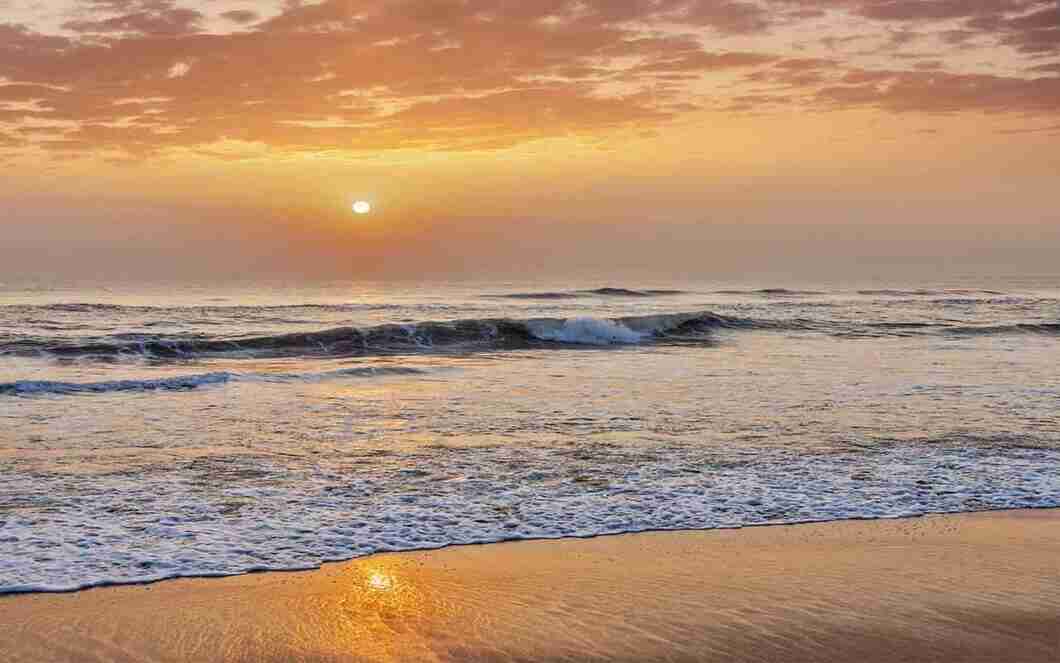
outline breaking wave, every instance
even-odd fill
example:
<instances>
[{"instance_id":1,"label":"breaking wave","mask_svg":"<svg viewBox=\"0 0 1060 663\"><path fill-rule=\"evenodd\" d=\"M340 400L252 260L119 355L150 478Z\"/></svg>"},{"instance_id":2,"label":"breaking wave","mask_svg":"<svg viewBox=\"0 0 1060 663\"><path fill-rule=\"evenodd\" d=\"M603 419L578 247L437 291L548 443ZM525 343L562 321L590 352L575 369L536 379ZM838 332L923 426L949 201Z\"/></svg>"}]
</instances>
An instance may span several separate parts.
<instances>
[{"instance_id":1,"label":"breaking wave","mask_svg":"<svg viewBox=\"0 0 1060 663\"><path fill-rule=\"evenodd\" d=\"M0 337L0 356L49 356L65 359L115 360L125 357L184 360L210 356L245 357L321 357L376 356L431 352L476 352L576 346L615 346L648 343L711 343L714 330L767 330L824 333L846 338L892 336L934 335L967 337L989 335L1060 335L1060 322L1044 321L974 325L947 321L831 321L800 318L770 319L743 318L704 311L610 318L583 317L518 319L502 318L481 318L358 327L339 327L320 331L238 337L128 333L90 337ZM135 388L180 389L188 387L179 381L172 384Z\"/></svg>"},{"instance_id":2,"label":"breaking wave","mask_svg":"<svg viewBox=\"0 0 1060 663\"><path fill-rule=\"evenodd\" d=\"M257 357L382 355L437 350L481 350L530 348L553 344L603 346L673 338L705 337L712 329L755 327L755 321L724 316L708 312L696 312L610 319L588 318L476 319L408 324L388 324L364 328L344 327L315 332L236 338L225 338L148 335L144 334L112 336L83 342L58 339L20 339L0 344L0 354L19 355L52 355L60 357L111 357L129 355L182 359L214 355L244 355Z\"/></svg>"}]
</instances>

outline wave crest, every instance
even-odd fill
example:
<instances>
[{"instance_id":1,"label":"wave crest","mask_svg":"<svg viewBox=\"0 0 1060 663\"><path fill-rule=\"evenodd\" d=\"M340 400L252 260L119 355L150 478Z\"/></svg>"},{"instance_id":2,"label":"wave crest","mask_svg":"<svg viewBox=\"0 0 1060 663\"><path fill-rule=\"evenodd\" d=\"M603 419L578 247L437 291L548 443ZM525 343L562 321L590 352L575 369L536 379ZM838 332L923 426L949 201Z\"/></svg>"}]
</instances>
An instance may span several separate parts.
<instances>
[{"instance_id":1,"label":"wave crest","mask_svg":"<svg viewBox=\"0 0 1060 663\"><path fill-rule=\"evenodd\" d=\"M629 344L639 343L644 337L644 333L633 330L618 322L587 317L564 320L560 325L547 324L543 321L530 322L528 326L533 336L542 340L564 343L594 345Z\"/></svg>"}]
</instances>

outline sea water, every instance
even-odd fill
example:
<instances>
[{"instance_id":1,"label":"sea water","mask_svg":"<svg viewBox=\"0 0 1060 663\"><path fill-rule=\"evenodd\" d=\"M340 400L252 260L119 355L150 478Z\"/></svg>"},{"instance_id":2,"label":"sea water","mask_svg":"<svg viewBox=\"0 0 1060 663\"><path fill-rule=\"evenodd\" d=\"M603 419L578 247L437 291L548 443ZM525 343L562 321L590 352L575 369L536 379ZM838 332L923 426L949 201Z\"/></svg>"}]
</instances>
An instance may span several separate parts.
<instances>
[{"instance_id":1,"label":"sea water","mask_svg":"<svg viewBox=\"0 0 1060 663\"><path fill-rule=\"evenodd\" d=\"M7 285L0 287L0 592L70 590L94 585L277 569L300 569L371 553L527 538L587 536L661 529L696 529L1060 505L1060 278L1031 277L994 282L827 284L801 287L705 282L364 283L217 285Z\"/></svg>"}]
</instances>

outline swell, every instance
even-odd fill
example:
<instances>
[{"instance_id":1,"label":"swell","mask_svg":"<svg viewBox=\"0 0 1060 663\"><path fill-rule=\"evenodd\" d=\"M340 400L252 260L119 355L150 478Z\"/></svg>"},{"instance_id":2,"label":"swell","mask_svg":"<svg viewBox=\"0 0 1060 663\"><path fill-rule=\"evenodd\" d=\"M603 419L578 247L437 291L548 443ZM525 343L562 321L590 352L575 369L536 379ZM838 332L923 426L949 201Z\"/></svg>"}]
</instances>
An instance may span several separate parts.
<instances>
[{"instance_id":1,"label":"swell","mask_svg":"<svg viewBox=\"0 0 1060 663\"><path fill-rule=\"evenodd\" d=\"M22 380L0 384L0 395L13 395L18 396L92 394L122 392L186 391L203 387L241 381L280 382L314 382L347 377L375 377L417 375L425 372L419 368L386 366L382 367L357 367L317 373L254 373L216 372L149 379L135 379L89 382L73 382L38 380Z\"/></svg>"}]
</instances>

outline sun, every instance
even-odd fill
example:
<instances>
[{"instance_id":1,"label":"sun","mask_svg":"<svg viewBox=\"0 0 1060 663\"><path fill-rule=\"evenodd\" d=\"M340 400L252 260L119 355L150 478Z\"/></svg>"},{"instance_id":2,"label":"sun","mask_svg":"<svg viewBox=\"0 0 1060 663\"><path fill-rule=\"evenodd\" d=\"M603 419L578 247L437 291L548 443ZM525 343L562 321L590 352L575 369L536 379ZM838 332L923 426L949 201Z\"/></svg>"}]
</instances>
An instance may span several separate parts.
<instances>
[{"instance_id":1,"label":"sun","mask_svg":"<svg viewBox=\"0 0 1060 663\"><path fill-rule=\"evenodd\" d=\"M360 200L353 203L352 207L352 211L356 214L360 215L364 215L369 214L372 210L372 205L367 201Z\"/></svg>"}]
</instances>

